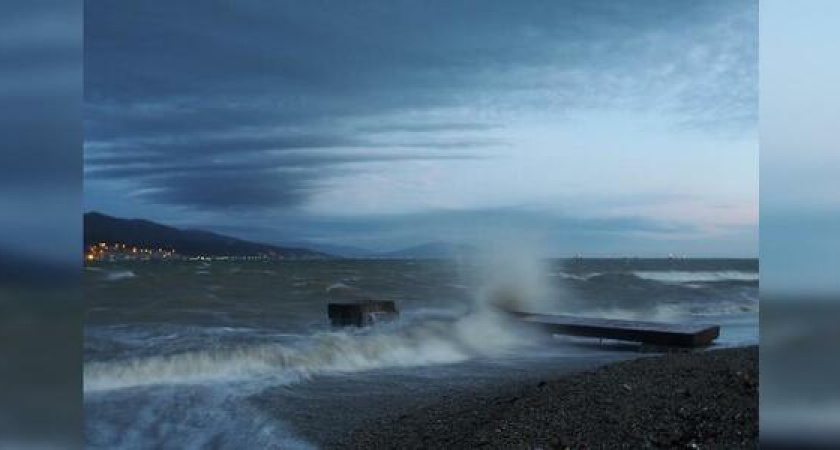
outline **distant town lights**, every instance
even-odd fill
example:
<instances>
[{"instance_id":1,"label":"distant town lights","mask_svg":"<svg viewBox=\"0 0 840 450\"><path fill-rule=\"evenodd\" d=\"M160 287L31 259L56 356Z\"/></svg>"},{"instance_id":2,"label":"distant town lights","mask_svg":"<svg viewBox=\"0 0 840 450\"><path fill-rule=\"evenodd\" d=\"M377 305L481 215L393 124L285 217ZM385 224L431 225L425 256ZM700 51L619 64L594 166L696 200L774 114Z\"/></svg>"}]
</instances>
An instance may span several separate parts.
<instances>
[{"instance_id":1,"label":"distant town lights","mask_svg":"<svg viewBox=\"0 0 840 450\"><path fill-rule=\"evenodd\" d=\"M134 246L129 246L123 243L116 243L110 244L106 242L101 242L90 246L84 256L85 261L106 260L137 260L160 259L167 259L172 257L175 253L175 249L153 248L145 248Z\"/></svg>"}]
</instances>

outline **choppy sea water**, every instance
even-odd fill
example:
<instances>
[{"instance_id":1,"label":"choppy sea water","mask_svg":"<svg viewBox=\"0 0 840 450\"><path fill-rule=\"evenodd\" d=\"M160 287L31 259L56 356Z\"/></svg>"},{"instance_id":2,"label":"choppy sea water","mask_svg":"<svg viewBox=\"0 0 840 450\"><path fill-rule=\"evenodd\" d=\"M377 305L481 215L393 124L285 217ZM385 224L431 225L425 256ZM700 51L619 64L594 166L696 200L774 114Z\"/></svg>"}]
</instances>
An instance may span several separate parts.
<instances>
[{"instance_id":1,"label":"choppy sea water","mask_svg":"<svg viewBox=\"0 0 840 450\"><path fill-rule=\"evenodd\" d=\"M652 260L625 259L524 262L351 260L283 262L211 262L109 263L88 266L85 271L86 303L84 390L86 444L91 448L313 448L282 416L295 414L295 401L322 405L326 415L330 402L341 402L342 384L371 382L398 395L399 389L460 383L497 376L515 377L523 368L556 367L581 361L628 357L619 347L579 345L579 340L546 337L524 328L487 306L494 304L537 312L554 312L592 316L721 324L720 346L744 345L758 343L758 263L754 260ZM326 316L327 290L341 284L397 303L401 313L400 321L367 329L331 329ZM279 405L280 414L269 414L249 399L281 386L289 405Z\"/></svg>"}]
</instances>

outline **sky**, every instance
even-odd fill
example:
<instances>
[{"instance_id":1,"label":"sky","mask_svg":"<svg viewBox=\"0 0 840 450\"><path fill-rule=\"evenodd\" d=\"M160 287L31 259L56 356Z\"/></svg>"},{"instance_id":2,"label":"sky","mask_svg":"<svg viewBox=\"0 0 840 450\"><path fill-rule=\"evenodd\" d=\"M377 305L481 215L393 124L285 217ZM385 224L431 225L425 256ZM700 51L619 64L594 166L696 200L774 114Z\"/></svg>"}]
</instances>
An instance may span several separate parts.
<instances>
[{"instance_id":1,"label":"sky","mask_svg":"<svg viewBox=\"0 0 840 450\"><path fill-rule=\"evenodd\" d=\"M336 2L312 1L230 1L116 2L93 0L85 5L84 208L122 217L141 217L176 226L201 228L263 242L337 244L386 251L427 242L538 241L545 255L642 256L686 255L752 257L758 254L758 10L757 1L401 1Z\"/></svg>"}]
</instances>

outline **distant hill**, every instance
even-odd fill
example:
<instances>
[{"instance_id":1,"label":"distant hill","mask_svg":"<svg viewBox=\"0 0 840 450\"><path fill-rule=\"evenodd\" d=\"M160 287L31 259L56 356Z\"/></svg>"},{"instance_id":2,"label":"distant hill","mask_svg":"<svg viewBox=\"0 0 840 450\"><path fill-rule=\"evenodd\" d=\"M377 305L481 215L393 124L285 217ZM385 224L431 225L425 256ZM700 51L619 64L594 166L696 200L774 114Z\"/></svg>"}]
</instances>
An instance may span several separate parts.
<instances>
[{"instance_id":1,"label":"distant hill","mask_svg":"<svg viewBox=\"0 0 840 450\"><path fill-rule=\"evenodd\" d=\"M396 259L400 258L413 259L447 259L474 255L477 249L469 245L440 242L431 242L391 252L378 254L374 257Z\"/></svg>"},{"instance_id":2,"label":"distant hill","mask_svg":"<svg viewBox=\"0 0 840 450\"><path fill-rule=\"evenodd\" d=\"M441 242L432 242L409 247L395 251L385 252L371 250L353 246L306 242L289 243L290 246L307 248L324 253L345 258L370 259L447 259L475 254L476 250L473 246Z\"/></svg>"},{"instance_id":3,"label":"distant hill","mask_svg":"<svg viewBox=\"0 0 840 450\"><path fill-rule=\"evenodd\" d=\"M368 258L376 256L376 252L368 249L346 245L306 242L291 242L286 245L293 247L306 248L323 253L348 258Z\"/></svg>"},{"instance_id":4,"label":"distant hill","mask_svg":"<svg viewBox=\"0 0 840 450\"><path fill-rule=\"evenodd\" d=\"M189 256L254 256L277 253L287 258L328 258L327 254L303 248L291 248L253 242L200 230L180 229L141 219L122 219L95 212L89 212L84 215L84 242L86 247L99 242L118 243L140 247L173 249L179 254Z\"/></svg>"}]
</instances>

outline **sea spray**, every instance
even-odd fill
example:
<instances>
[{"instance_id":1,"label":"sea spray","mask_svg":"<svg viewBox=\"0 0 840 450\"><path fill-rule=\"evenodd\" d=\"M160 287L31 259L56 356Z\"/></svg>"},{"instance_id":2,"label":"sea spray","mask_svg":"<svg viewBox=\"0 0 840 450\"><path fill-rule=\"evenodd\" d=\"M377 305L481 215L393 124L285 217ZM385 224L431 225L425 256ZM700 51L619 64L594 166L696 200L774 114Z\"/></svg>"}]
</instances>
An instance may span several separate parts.
<instances>
[{"instance_id":1,"label":"sea spray","mask_svg":"<svg viewBox=\"0 0 840 450\"><path fill-rule=\"evenodd\" d=\"M564 295L559 286L550 282L548 262L539 256L539 245L519 242L515 245L505 245L495 242L484 246L483 250L479 252L476 264L476 272L478 289L476 293L476 308L481 309L492 309L504 311L533 312L549 312L557 310Z\"/></svg>"}]
</instances>

